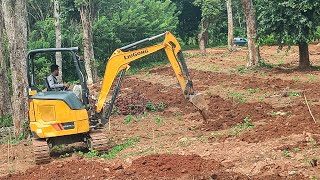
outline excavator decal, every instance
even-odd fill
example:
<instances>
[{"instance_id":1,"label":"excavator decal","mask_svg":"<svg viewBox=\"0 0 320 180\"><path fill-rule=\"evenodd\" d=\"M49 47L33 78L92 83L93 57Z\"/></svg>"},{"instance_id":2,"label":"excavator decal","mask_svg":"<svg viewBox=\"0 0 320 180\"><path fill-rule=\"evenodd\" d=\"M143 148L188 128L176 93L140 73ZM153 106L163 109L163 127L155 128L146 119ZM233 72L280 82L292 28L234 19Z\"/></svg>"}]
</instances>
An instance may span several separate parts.
<instances>
[{"instance_id":1,"label":"excavator decal","mask_svg":"<svg viewBox=\"0 0 320 180\"><path fill-rule=\"evenodd\" d=\"M144 54L148 53L148 51L146 48L145 50L141 50L143 51L133 53L127 56L124 56L125 60L138 56Z\"/></svg>"}]
</instances>

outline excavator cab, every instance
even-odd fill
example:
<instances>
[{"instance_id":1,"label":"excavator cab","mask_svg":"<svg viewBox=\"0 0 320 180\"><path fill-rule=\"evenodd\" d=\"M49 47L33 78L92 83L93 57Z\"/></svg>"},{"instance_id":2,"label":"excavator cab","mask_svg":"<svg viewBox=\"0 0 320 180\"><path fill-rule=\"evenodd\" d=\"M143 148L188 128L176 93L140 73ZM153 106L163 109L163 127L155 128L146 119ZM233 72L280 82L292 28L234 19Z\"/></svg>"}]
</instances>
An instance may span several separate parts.
<instances>
[{"instance_id":1,"label":"excavator cab","mask_svg":"<svg viewBox=\"0 0 320 180\"><path fill-rule=\"evenodd\" d=\"M78 48L59 48L39 49L30 51L27 55L27 72L28 80L29 114L30 128L33 135L33 140L35 159L37 164L45 163L50 161L50 150L54 145L67 144L75 142L83 142L87 144L88 148L99 151L105 151L108 149L107 142L107 137L103 130L111 115L112 108L118 94L125 73L129 68L131 62L161 50L164 50L171 64L179 83L185 97L201 111L207 108L204 98L200 94L196 94L193 89L193 84L179 44L176 38L170 32L166 32L156 36L150 37L115 50L107 62L100 92L97 102L94 106L90 105L88 100L89 92L86 81L86 74L77 55ZM68 91L50 91L47 82L45 82L46 90L44 91L38 88L35 78L36 74L35 69L35 58L37 54L55 53L56 52L70 53L81 88L81 98L79 99L75 93ZM107 96L111 90L113 84L116 84L112 92L112 96L107 109L103 109L107 100ZM165 38L162 42L158 44L149 46L150 42L159 38ZM88 113L94 108L94 113ZM118 75L118 82L114 82Z\"/></svg>"}]
</instances>

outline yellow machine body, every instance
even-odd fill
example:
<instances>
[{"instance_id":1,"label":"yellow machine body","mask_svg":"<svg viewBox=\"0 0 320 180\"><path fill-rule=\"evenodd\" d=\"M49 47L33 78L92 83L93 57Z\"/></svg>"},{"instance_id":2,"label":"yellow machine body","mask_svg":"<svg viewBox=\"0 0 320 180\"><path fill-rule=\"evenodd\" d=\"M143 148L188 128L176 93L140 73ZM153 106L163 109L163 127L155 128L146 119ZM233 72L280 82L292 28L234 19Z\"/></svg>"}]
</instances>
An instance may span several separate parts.
<instances>
[{"instance_id":1,"label":"yellow machine body","mask_svg":"<svg viewBox=\"0 0 320 180\"><path fill-rule=\"evenodd\" d=\"M164 33L144 40L145 41L150 41L164 36L164 41L155 45L132 50L125 47L115 50L107 62L107 63L100 93L96 106L96 113L101 113L104 105L113 83L117 76L121 71L129 69L129 63L136 60L164 49L168 59L171 64L184 95L188 96L193 94L192 82L188 73L186 73L187 67L178 60L178 55L182 56L181 47L176 38L169 32ZM64 101L58 100L34 99L31 98L29 115L30 117L30 123L31 131L36 134L39 138L47 138L89 132L90 126L90 120L86 109L76 110L72 110ZM63 127L66 123L74 124L74 129L66 129ZM38 94L36 91L29 89L29 96L32 97ZM136 42L130 45L135 46Z\"/></svg>"},{"instance_id":2,"label":"yellow machine body","mask_svg":"<svg viewBox=\"0 0 320 180\"><path fill-rule=\"evenodd\" d=\"M89 119L88 114L86 109L72 110L64 101L58 100L52 100L34 99L29 102L29 106L30 110L29 111L30 127L32 132L36 134L39 138L45 138L62 136L76 134L85 133L89 131Z\"/></svg>"}]
</instances>

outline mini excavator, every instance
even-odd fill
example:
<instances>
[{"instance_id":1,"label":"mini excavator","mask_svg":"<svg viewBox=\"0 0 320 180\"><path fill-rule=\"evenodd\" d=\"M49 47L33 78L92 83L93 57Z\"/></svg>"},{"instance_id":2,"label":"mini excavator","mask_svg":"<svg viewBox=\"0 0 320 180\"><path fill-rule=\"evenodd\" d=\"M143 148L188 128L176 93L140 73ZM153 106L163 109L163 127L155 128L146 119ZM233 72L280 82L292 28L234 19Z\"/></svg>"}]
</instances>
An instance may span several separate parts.
<instances>
[{"instance_id":1,"label":"mini excavator","mask_svg":"<svg viewBox=\"0 0 320 180\"><path fill-rule=\"evenodd\" d=\"M129 68L129 63L148 55L159 51L164 50L171 64L179 83L185 98L195 105L201 111L205 106L205 101L201 94L195 94L193 88L193 84L179 44L176 38L170 32L167 32L136 42L115 50L107 62L103 79L101 91L96 104L92 107L89 102L89 90L87 86L86 78L84 69L80 59L77 53L78 47L64 48L56 48L38 49L29 51L27 55L28 93L29 101L29 117L35 160L36 164L42 164L50 162L50 149L56 145L67 144L78 142L84 142L88 148L100 152L106 152L108 149L108 141L107 136L104 132L104 126L108 121L111 115L113 105L119 92L124 75ZM40 53L54 53L57 52L70 52L81 87L81 97L76 96L73 92L67 90L57 91L50 91L47 81L46 83L47 91L39 89L35 82L35 66L34 57ZM163 43L145 47L140 47L143 45L161 37L165 37ZM105 106L109 92L112 87L113 87L111 99L108 104L110 106ZM95 108L94 113L88 113L93 108ZM113 86L114 82L117 78L117 83Z\"/></svg>"}]
</instances>

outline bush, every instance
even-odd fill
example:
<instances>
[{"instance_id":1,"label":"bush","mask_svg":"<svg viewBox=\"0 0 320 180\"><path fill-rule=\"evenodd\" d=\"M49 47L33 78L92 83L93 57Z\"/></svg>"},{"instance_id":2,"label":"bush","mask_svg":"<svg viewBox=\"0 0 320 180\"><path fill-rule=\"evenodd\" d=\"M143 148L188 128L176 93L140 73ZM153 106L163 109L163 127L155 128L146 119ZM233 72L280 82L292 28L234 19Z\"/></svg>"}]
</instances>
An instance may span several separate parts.
<instances>
[{"instance_id":1,"label":"bush","mask_svg":"<svg viewBox=\"0 0 320 180\"><path fill-rule=\"evenodd\" d=\"M5 127L9 127L13 126L12 116L11 115L8 115L0 117L0 128Z\"/></svg>"}]
</instances>

